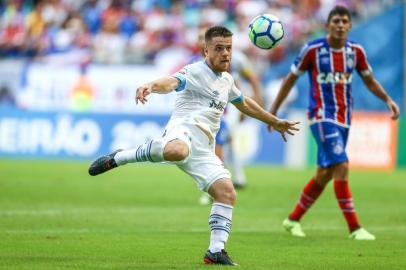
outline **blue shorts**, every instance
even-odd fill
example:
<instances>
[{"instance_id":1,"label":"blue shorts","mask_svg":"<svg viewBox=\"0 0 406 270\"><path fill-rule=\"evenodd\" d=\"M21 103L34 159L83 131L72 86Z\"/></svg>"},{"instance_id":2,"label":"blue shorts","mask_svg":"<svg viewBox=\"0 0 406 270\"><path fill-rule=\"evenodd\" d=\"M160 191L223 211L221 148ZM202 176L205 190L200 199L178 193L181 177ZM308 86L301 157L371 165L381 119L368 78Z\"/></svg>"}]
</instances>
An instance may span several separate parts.
<instances>
[{"instance_id":1,"label":"blue shorts","mask_svg":"<svg viewBox=\"0 0 406 270\"><path fill-rule=\"evenodd\" d=\"M217 133L215 140L217 145L223 145L230 141L229 140L230 136L228 127L226 123L222 118L220 122L220 127Z\"/></svg>"},{"instance_id":2,"label":"blue shorts","mask_svg":"<svg viewBox=\"0 0 406 270\"><path fill-rule=\"evenodd\" d=\"M348 138L349 128L343 127L333 123L329 122L319 122L313 124L310 126L313 136L316 140L318 149L317 154L317 163L320 167L324 168L336 164L348 161L348 158L345 150Z\"/></svg>"}]
</instances>

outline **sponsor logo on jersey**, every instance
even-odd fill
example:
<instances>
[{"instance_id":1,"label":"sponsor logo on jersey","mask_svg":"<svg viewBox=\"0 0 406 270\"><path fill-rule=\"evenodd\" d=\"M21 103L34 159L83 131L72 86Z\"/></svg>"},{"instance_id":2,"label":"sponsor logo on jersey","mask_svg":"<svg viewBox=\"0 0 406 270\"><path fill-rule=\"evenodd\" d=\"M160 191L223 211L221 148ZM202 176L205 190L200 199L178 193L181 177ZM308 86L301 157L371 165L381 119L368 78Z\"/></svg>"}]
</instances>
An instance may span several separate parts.
<instances>
[{"instance_id":1,"label":"sponsor logo on jersey","mask_svg":"<svg viewBox=\"0 0 406 270\"><path fill-rule=\"evenodd\" d=\"M333 72L330 72L326 73L319 73L317 76L317 82L320 84L333 84L331 83L338 84L350 84L352 81L352 74L350 73L343 73L339 72L331 73Z\"/></svg>"},{"instance_id":2,"label":"sponsor logo on jersey","mask_svg":"<svg viewBox=\"0 0 406 270\"><path fill-rule=\"evenodd\" d=\"M214 108L222 112L224 111L226 104L226 103L219 101L217 102L213 99L212 99L210 104L209 105L210 108Z\"/></svg>"},{"instance_id":3,"label":"sponsor logo on jersey","mask_svg":"<svg viewBox=\"0 0 406 270\"><path fill-rule=\"evenodd\" d=\"M220 93L216 90L215 89L212 93L216 96L219 96Z\"/></svg>"}]
</instances>

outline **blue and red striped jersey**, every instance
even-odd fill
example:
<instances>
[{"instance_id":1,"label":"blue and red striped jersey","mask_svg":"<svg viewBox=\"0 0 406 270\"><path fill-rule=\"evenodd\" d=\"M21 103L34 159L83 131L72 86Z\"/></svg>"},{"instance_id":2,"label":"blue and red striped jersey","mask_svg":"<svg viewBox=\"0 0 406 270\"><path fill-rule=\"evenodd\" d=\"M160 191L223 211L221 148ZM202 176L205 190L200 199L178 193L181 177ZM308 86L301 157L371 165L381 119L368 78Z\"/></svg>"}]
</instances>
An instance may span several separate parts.
<instances>
[{"instance_id":1,"label":"blue and red striped jersey","mask_svg":"<svg viewBox=\"0 0 406 270\"><path fill-rule=\"evenodd\" d=\"M366 54L362 46L357 43L348 40L342 49L334 49L329 46L326 38L322 38L310 42L304 45L291 67L291 72L299 76L307 71L309 76L310 85L309 94L309 98L308 117L311 122L330 121L343 126L349 126L351 121L352 102L351 85L354 70L357 70L360 76L365 76L371 73L372 70L367 60Z\"/></svg>"}]
</instances>

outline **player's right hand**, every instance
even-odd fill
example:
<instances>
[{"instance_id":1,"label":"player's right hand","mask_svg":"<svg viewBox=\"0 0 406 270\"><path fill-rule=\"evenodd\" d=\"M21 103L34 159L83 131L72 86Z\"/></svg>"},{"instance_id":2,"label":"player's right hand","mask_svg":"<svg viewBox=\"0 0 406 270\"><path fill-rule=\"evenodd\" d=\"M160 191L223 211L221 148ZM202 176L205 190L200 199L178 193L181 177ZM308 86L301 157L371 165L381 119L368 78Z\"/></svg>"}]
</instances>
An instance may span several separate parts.
<instances>
[{"instance_id":1,"label":"player's right hand","mask_svg":"<svg viewBox=\"0 0 406 270\"><path fill-rule=\"evenodd\" d=\"M398 105L391 99L387 101L387 105L392 114L392 117L390 117L394 120L397 120L398 119L400 115L400 111Z\"/></svg>"},{"instance_id":2,"label":"player's right hand","mask_svg":"<svg viewBox=\"0 0 406 270\"><path fill-rule=\"evenodd\" d=\"M143 105L144 104L148 101L146 98L152 91L152 90L151 86L147 85L143 85L138 88L136 92L136 95L135 100L137 105L139 100Z\"/></svg>"},{"instance_id":3,"label":"player's right hand","mask_svg":"<svg viewBox=\"0 0 406 270\"><path fill-rule=\"evenodd\" d=\"M294 131L299 131L299 128L296 126L301 123L298 121L290 121L283 119L279 119L272 125L272 129L270 131L274 130L278 131L281 135L284 141L287 142L286 133L290 135L294 135ZM269 125L268 128L269 130Z\"/></svg>"}]
</instances>

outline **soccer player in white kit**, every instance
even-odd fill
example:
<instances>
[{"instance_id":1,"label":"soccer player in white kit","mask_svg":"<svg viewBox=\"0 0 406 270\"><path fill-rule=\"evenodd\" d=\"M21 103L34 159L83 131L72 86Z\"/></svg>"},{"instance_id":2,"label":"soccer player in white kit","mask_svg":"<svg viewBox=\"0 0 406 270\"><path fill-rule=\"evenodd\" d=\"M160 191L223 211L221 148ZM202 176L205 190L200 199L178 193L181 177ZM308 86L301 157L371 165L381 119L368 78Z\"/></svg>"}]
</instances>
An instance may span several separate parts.
<instances>
[{"instance_id":1,"label":"soccer player in white kit","mask_svg":"<svg viewBox=\"0 0 406 270\"><path fill-rule=\"evenodd\" d=\"M209 222L211 231L209 248L204 256L204 263L210 264L236 265L224 250L231 228L233 207L236 199L236 193L234 189L229 171L225 169L220 159L216 156L214 151L216 135L224 109L229 102L233 104L243 113L273 126L275 130L279 131L286 142L286 133L291 135L298 130L296 122L279 119L263 109L249 97L244 97L234 83L232 76L227 71L231 62L232 34L227 28L220 26L215 26L208 29L205 34L206 48L205 60L186 66L174 75L161 78L146 84L138 88L135 99L143 104L147 101L146 97L152 93L166 94L175 90L178 95L173 113L161 138L148 141L137 148L126 150L118 150L108 155L102 156L92 163L89 169L89 175L98 175L118 166L134 162L169 162L174 164L191 176L201 190L209 193L214 200L210 213Z\"/></svg>"}]
</instances>

